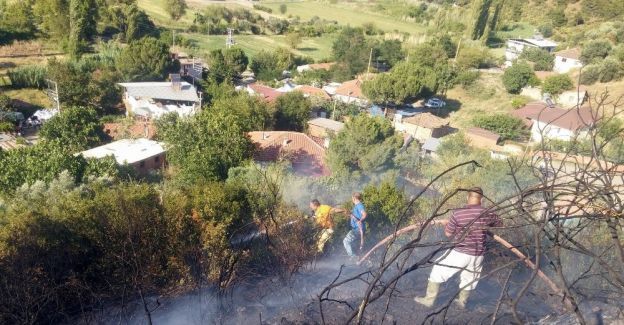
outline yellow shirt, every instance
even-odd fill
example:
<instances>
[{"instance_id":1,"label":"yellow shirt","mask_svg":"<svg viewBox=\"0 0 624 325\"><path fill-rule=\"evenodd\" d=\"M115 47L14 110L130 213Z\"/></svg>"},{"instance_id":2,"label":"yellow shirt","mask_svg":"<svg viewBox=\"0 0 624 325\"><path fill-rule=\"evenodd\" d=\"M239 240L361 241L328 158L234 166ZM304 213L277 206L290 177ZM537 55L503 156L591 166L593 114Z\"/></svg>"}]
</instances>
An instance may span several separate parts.
<instances>
[{"instance_id":1,"label":"yellow shirt","mask_svg":"<svg viewBox=\"0 0 624 325\"><path fill-rule=\"evenodd\" d=\"M332 207L328 205L321 205L316 209L315 214L316 220L319 225L323 228L328 229L333 229L334 224L331 215L331 211Z\"/></svg>"}]
</instances>

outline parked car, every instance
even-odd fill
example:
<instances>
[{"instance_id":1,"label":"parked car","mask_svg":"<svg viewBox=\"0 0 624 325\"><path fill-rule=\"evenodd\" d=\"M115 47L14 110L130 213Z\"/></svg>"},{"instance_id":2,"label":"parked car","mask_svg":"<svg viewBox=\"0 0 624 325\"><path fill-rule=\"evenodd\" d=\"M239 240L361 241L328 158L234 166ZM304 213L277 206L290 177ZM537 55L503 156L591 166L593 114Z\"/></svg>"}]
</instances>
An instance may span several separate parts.
<instances>
[{"instance_id":1,"label":"parked car","mask_svg":"<svg viewBox=\"0 0 624 325\"><path fill-rule=\"evenodd\" d=\"M431 108L440 108L445 106L446 104L446 102L438 98L430 98L425 104L426 107Z\"/></svg>"}]
</instances>

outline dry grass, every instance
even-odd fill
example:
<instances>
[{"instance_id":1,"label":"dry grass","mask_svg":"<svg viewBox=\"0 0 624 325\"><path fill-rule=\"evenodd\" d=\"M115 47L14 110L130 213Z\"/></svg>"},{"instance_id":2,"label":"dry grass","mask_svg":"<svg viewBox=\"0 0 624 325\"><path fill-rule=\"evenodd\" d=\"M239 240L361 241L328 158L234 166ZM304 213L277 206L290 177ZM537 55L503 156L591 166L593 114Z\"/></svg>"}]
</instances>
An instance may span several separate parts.
<instances>
[{"instance_id":1,"label":"dry grass","mask_svg":"<svg viewBox=\"0 0 624 325\"><path fill-rule=\"evenodd\" d=\"M480 79L473 85L464 90L460 85L448 91L446 95L449 101L448 105L451 110L449 115L452 127L464 128L472 126L471 121L475 116L482 115L487 115L497 113L507 113L512 111L511 102L513 96L507 93L502 83L500 74L490 74L482 73Z\"/></svg>"},{"instance_id":2,"label":"dry grass","mask_svg":"<svg viewBox=\"0 0 624 325\"><path fill-rule=\"evenodd\" d=\"M27 88L21 89L7 89L7 90L0 88L0 92L7 95L14 100L17 100L24 103L21 104L42 107L46 108L52 106L52 104L44 91L36 89Z\"/></svg>"}]
</instances>

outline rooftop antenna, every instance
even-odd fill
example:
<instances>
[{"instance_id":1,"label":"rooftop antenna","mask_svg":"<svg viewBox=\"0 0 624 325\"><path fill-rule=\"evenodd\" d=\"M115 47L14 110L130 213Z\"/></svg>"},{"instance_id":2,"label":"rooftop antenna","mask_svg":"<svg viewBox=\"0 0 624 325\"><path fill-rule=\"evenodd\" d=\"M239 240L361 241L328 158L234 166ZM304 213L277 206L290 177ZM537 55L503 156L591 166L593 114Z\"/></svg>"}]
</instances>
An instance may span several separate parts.
<instances>
[{"instance_id":1,"label":"rooftop antenna","mask_svg":"<svg viewBox=\"0 0 624 325\"><path fill-rule=\"evenodd\" d=\"M227 28L227 33L226 44L226 48L231 48L235 43L233 37L233 29L231 28Z\"/></svg>"}]
</instances>

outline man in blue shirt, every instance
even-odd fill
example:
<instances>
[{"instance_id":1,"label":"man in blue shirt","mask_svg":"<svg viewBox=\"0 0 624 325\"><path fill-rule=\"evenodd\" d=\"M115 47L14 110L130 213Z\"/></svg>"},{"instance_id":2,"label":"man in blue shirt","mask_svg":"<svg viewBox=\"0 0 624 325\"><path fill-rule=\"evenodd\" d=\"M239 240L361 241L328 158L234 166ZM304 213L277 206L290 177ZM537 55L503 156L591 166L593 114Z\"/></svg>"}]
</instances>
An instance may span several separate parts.
<instances>
[{"instance_id":1,"label":"man in blue shirt","mask_svg":"<svg viewBox=\"0 0 624 325\"><path fill-rule=\"evenodd\" d=\"M367 215L360 193L354 193L352 196L352 201L354 205L351 214L350 219L351 229L344 239L343 242L345 248L348 256L353 258L357 256L354 253L352 247L353 243L359 238L360 242L360 251L363 247L364 241L364 233L366 229L364 220L366 219Z\"/></svg>"}]
</instances>

